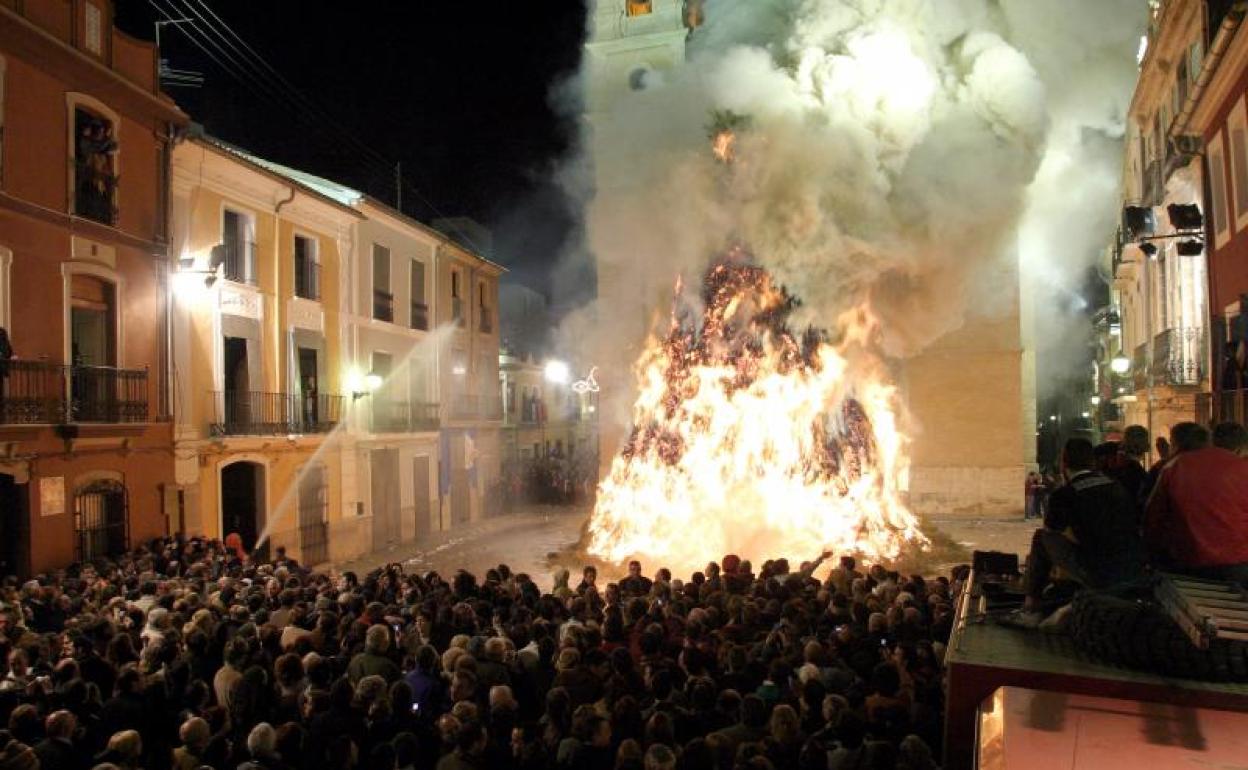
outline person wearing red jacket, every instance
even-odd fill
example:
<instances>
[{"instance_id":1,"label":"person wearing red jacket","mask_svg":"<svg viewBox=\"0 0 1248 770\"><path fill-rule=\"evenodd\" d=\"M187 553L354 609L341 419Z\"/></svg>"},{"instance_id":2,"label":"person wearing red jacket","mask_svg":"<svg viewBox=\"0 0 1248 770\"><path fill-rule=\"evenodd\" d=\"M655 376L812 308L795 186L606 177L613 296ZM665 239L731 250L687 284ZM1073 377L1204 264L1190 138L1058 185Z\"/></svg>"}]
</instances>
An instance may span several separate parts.
<instances>
[{"instance_id":1,"label":"person wearing red jacket","mask_svg":"<svg viewBox=\"0 0 1248 770\"><path fill-rule=\"evenodd\" d=\"M1183 440L1175 442L1177 452L1161 472L1156 487L1148 501L1144 522L1144 536L1156 566L1161 568L1212 579L1231 580L1248 585L1248 460L1226 449L1210 445L1209 431L1201 426L1189 423L1175 426L1171 434Z\"/></svg>"}]
</instances>

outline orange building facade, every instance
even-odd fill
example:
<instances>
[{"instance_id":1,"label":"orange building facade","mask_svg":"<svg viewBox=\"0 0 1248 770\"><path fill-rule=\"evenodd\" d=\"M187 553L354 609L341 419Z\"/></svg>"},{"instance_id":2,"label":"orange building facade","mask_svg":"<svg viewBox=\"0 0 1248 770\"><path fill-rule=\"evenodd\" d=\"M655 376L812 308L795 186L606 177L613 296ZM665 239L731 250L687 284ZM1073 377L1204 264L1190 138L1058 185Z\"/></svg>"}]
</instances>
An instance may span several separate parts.
<instances>
[{"instance_id":1,"label":"orange building facade","mask_svg":"<svg viewBox=\"0 0 1248 770\"><path fill-rule=\"evenodd\" d=\"M159 90L157 53L153 45L132 39L114 29L108 0L0 0L0 326L5 330L0 349L0 574L32 574L82 559L116 553L166 533L178 509L168 388L168 170L171 144L187 118Z\"/></svg>"}]
</instances>

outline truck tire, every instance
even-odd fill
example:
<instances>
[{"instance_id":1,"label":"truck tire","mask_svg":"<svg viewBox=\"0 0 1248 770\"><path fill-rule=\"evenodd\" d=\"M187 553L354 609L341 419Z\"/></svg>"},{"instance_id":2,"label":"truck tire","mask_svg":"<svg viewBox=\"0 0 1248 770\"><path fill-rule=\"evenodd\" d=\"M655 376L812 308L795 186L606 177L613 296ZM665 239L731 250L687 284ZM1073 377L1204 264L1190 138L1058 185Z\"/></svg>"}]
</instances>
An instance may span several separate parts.
<instances>
[{"instance_id":1,"label":"truck tire","mask_svg":"<svg viewBox=\"0 0 1248 770\"><path fill-rule=\"evenodd\" d=\"M1216 638L1205 651L1197 647L1180 627L1149 598L1128 598L1100 592L1085 592L1076 597L1072 605L1069 628L1077 646L1093 657L1109 664L1175 677L1224 682L1248 682L1248 644Z\"/></svg>"}]
</instances>

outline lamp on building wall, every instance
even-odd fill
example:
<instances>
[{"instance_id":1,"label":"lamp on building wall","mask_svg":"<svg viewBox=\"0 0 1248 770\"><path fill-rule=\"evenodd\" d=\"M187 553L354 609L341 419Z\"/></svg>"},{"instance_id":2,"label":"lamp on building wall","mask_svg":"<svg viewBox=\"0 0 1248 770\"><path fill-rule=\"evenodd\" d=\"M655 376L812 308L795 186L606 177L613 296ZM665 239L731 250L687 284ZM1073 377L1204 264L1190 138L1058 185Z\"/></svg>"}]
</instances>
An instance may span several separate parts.
<instances>
[{"instance_id":1,"label":"lamp on building wall","mask_svg":"<svg viewBox=\"0 0 1248 770\"><path fill-rule=\"evenodd\" d=\"M1199 206L1195 204L1172 204L1167 205L1167 212L1171 225L1175 230L1184 231L1200 231L1203 227L1203 218Z\"/></svg>"},{"instance_id":2,"label":"lamp on building wall","mask_svg":"<svg viewBox=\"0 0 1248 770\"><path fill-rule=\"evenodd\" d=\"M1196 240L1184 240L1177 243L1175 248L1178 255L1185 257L1191 257L1200 256L1204 250L1204 244Z\"/></svg>"},{"instance_id":3,"label":"lamp on building wall","mask_svg":"<svg viewBox=\"0 0 1248 770\"><path fill-rule=\"evenodd\" d=\"M347 386L352 396L352 400L355 401L371 394L381 387L384 382L384 377L376 372L370 372L366 375L360 375L358 371L352 371L347 378Z\"/></svg>"},{"instance_id":4,"label":"lamp on building wall","mask_svg":"<svg viewBox=\"0 0 1248 770\"><path fill-rule=\"evenodd\" d=\"M1124 354L1120 353L1111 360L1110 365L1111 370L1116 374L1121 375L1126 374L1131 368L1131 361Z\"/></svg>"},{"instance_id":5,"label":"lamp on building wall","mask_svg":"<svg viewBox=\"0 0 1248 770\"><path fill-rule=\"evenodd\" d=\"M1150 236L1156 231L1156 219L1152 208L1139 206L1124 206L1122 216L1122 228L1128 240L1136 240L1141 237Z\"/></svg>"}]
</instances>

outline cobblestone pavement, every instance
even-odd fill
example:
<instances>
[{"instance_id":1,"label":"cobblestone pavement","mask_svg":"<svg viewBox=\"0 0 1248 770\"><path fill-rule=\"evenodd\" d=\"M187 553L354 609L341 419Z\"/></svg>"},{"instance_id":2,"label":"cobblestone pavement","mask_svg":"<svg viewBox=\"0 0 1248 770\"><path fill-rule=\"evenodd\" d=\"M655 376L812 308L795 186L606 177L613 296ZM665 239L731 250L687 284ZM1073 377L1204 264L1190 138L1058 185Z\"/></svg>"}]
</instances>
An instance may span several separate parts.
<instances>
[{"instance_id":1,"label":"cobblestone pavement","mask_svg":"<svg viewBox=\"0 0 1248 770\"><path fill-rule=\"evenodd\" d=\"M479 575L487 569L506 562L515 572L527 572L544 588L551 586L549 554L562 551L577 541L588 511L583 508L551 507L532 507L510 514L480 521L456 530L429 535L420 542L370 554L333 566L339 571L352 570L362 574L384 563L401 562L407 571L435 570L449 576L459 569L466 569ZM933 526L970 551L975 550L993 550L1016 553L1024 557L1037 521L929 517L926 522L929 528ZM940 565L937 572L946 572L949 565ZM574 570L580 565L566 564Z\"/></svg>"}]
</instances>

